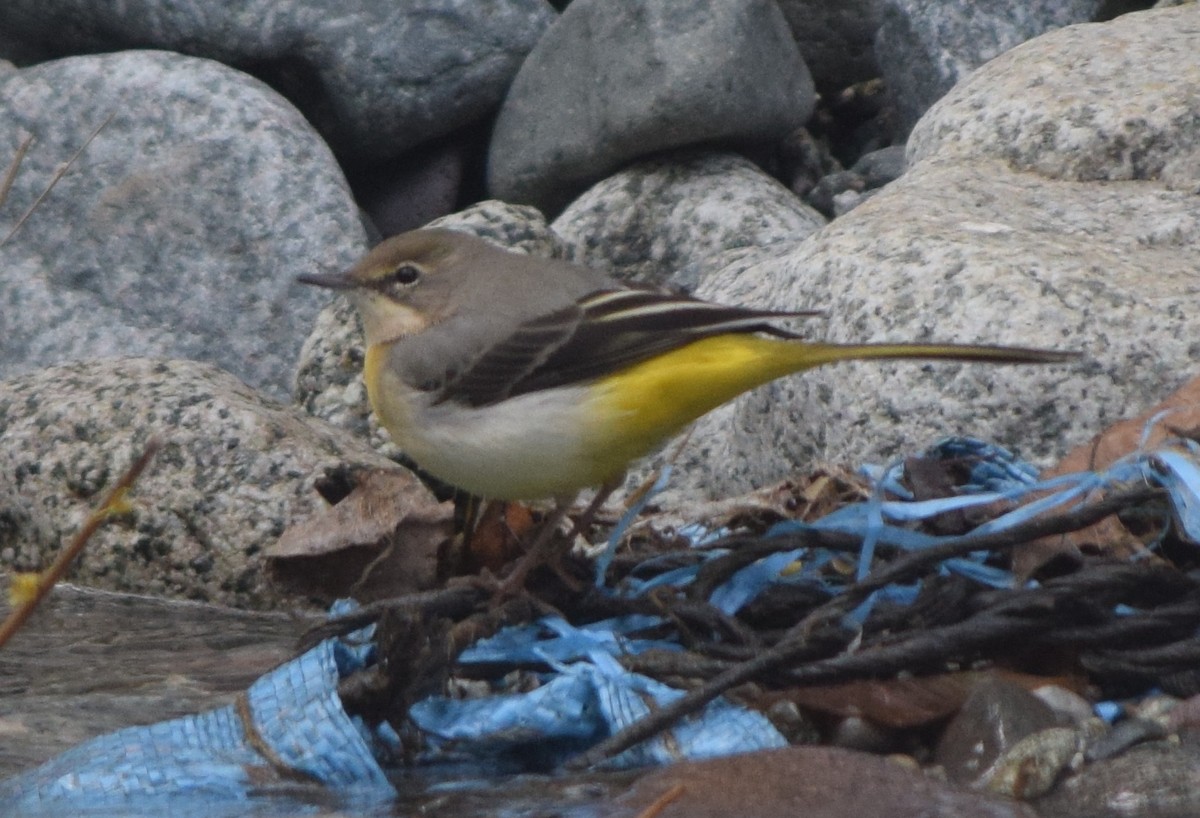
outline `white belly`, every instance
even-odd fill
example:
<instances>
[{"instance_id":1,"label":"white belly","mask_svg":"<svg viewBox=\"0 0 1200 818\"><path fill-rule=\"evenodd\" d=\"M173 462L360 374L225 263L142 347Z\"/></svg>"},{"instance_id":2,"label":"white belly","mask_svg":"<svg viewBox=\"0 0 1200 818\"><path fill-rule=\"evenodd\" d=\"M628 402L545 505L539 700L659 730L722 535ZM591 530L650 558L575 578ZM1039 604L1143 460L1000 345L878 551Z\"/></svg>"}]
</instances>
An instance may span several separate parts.
<instances>
[{"instance_id":1,"label":"white belly","mask_svg":"<svg viewBox=\"0 0 1200 818\"><path fill-rule=\"evenodd\" d=\"M574 494L577 490L600 484L616 476L612 462L586 443L582 430L588 427L589 389L584 386L553 389L508 399L494 406L474 408L445 403L429 407L423 395L416 395L410 421L389 430L403 450L428 472L457 487L486 498L531 500Z\"/></svg>"}]
</instances>

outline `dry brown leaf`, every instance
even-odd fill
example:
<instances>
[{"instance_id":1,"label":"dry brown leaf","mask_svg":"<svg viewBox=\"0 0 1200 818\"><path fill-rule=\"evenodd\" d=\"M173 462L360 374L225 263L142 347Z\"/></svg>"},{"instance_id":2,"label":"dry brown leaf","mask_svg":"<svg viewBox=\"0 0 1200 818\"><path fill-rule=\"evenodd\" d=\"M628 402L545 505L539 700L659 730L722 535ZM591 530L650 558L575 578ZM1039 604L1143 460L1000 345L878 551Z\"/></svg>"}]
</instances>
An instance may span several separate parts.
<instances>
[{"instance_id":1,"label":"dry brown leaf","mask_svg":"<svg viewBox=\"0 0 1200 818\"><path fill-rule=\"evenodd\" d=\"M840 717L860 717L881 726L896 729L919 727L952 715L960 708L974 686L984 678L997 676L1029 690L1052 684L1071 689L1078 687L1078 683L1065 677L1037 676L999 669L985 671L966 671L919 677L873 680L858 680L832 685L818 685L798 687L766 695L757 706L761 708L781 699L790 701L803 708Z\"/></svg>"},{"instance_id":2,"label":"dry brown leaf","mask_svg":"<svg viewBox=\"0 0 1200 818\"><path fill-rule=\"evenodd\" d=\"M1036 818L1032 807L990 794L964 790L928 777L914 769L877 756L835 748L798 746L668 765L645 773L615 800L621 814L638 814L647 810L661 818L773 818L802 815L806 818L867 818L886 815L890 818L917 818L921 816L990 816L994 818Z\"/></svg>"},{"instance_id":3,"label":"dry brown leaf","mask_svg":"<svg viewBox=\"0 0 1200 818\"><path fill-rule=\"evenodd\" d=\"M484 567L496 573L512 560L521 554L521 542L526 540L534 525L534 518L528 507L517 503L495 501L488 504L470 536L464 569L465 573L476 573Z\"/></svg>"},{"instance_id":4,"label":"dry brown leaf","mask_svg":"<svg viewBox=\"0 0 1200 818\"><path fill-rule=\"evenodd\" d=\"M438 502L424 485L410 473L398 470L370 470L351 475L352 490L333 506L289 527L265 554L272 579L290 592L312 596L324 602L349 595L362 602L432 588L437 582L440 550L453 534L453 505Z\"/></svg>"},{"instance_id":5,"label":"dry brown leaf","mask_svg":"<svg viewBox=\"0 0 1200 818\"><path fill-rule=\"evenodd\" d=\"M1043 473L1043 479L1085 470L1103 470L1121 458L1136 451L1141 446L1152 450L1170 437L1194 437L1200 429L1200 376L1190 380L1160 403L1136 417L1118 422L1095 436L1091 441L1072 450L1057 464ZM1129 532L1114 515L1084 529L1059 536L1032 541L1013 550L1013 571L1020 577L1027 577L1052 560L1063 556L1078 560L1082 549L1097 551L1120 560L1143 551L1141 539ZM1150 428L1147 439L1143 442L1148 423L1156 414L1168 412Z\"/></svg>"}]
</instances>

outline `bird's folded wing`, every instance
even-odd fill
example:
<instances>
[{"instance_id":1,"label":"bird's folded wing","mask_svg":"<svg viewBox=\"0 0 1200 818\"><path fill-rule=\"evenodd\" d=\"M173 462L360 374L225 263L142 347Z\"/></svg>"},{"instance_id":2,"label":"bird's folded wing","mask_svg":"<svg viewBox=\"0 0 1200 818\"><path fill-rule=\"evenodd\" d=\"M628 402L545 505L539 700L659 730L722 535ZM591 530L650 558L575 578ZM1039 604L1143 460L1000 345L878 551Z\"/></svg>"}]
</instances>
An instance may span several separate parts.
<instances>
[{"instance_id":1,"label":"bird's folded wing","mask_svg":"<svg viewBox=\"0 0 1200 818\"><path fill-rule=\"evenodd\" d=\"M608 290L595 292L568 307L524 323L515 332L480 355L470 366L443 387L437 402L452 401L483 407L528 392L589 381L706 337L727 333L765 333L789 339L798 336L767 322L818 312L780 312L724 306L687 297L646 290Z\"/></svg>"}]
</instances>

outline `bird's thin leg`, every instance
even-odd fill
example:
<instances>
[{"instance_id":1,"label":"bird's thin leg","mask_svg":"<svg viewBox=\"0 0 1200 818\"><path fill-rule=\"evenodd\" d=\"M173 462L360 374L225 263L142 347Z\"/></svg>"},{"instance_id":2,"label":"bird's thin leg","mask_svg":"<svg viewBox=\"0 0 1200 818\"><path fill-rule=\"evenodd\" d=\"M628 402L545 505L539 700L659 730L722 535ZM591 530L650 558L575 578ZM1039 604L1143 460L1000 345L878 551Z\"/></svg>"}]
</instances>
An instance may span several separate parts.
<instances>
[{"instance_id":1,"label":"bird's thin leg","mask_svg":"<svg viewBox=\"0 0 1200 818\"><path fill-rule=\"evenodd\" d=\"M559 497L552 512L542 524L528 549L512 570L497 587L495 598L500 599L510 597L522 590L527 576L531 570L546 562L546 555L558 526L567 515L579 493L574 495Z\"/></svg>"},{"instance_id":2,"label":"bird's thin leg","mask_svg":"<svg viewBox=\"0 0 1200 818\"><path fill-rule=\"evenodd\" d=\"M567 574L561 562L564 551L552 547L556 530L578 498L577 492L574 496L562 496L557 499L554 510L543 523L533 541L524 555L500 584L496 596L501 599L513 595L522 589L530 571L541 565L546 565L569 587L575 590L582 590L578 582ZM606 501L621 483L623 479L617 478L603 484L570 529L566 541L568 550L578 536L587 531L598 512Z\"/></svg>"},{"instance_id":3,"label":"bird's thin leg","mask_svg":"<svg viewBox=\"0 0 1200 818\"><path fill-rule=\"evenodd\" d=\"M483 511L487 502L475 495L467 494L462 509L462 530L468 539L473 535L483 515Z\"/></svg>"},{"instance_id":4,"label":"bird's thin leg","mask_svg":"<svg viewBox=\"0 0 1200 818\"><path fill-rule=\"evenodd\" d=\"M575 541L578 536L585 535L604 503L621 484L623 478L608 481L602 485L571 528L567 537L568 549ZM565 552L561 550L555 550L548 554L544 562L559 578L567 587L577 592L582 591L584 587L575 578L570 576L564 568L561 561Z\"/></svg>"},{"instance_id":5,"label":"bird's thin leg","mask_svg":"<svg viewBox=\"0 0 1200 818\"><path fill-rule=\"evenodd\" d=\"M591 525L595 517L607 500L623 481L623 477L605 482L597 491L596 495L577 519L569 534L568 541L573 543L576 537L586 532Z\"/></svg>"}]
</instances>

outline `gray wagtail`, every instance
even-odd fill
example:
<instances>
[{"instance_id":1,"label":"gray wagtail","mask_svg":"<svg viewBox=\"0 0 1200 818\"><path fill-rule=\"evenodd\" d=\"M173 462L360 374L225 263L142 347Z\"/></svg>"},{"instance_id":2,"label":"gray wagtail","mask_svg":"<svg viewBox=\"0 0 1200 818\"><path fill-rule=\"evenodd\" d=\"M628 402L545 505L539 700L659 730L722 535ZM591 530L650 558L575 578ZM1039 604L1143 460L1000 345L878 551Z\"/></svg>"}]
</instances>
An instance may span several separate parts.
<instances>
[{"instance_id":1,"label":"gray wagtail","mask_svg":"<svg viewBox=\"0 0 1200 818\"><path fill-rule=\"evenodd\" d=\"M582 488L615 486L631 462L647 454L701 416L746 391L780 377L839 360L878 358L932 358L999 363L1053 363L1076 358L1074 353L1014 347L938 344L832 344L805 341L770 322L813 312L779 312L716 304L681 295L626 287L601 272L578 265L509 252L470 235L442 229L420 229L385 240L344 274L299 276L301 282L345 291L362 314L367 347L363 374L371 406L393 439L417 464L437 478L480 497L501 500L557 499L558 510L509 580L522 582L535 557Z\"/></svg>"}]
</instances>

